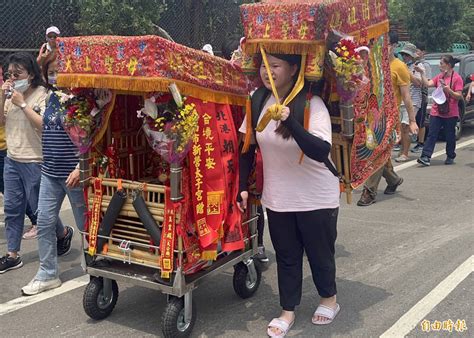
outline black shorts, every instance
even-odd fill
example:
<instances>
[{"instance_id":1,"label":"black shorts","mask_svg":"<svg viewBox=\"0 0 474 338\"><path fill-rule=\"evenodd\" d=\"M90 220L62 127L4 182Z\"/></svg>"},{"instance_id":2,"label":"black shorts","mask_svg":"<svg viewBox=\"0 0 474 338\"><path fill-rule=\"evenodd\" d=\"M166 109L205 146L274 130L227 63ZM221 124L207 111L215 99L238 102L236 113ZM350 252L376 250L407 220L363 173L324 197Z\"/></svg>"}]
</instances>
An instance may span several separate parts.
<instances>
[{"instance_id":1,"label":"black shorts","mask_svg":"<svg viewBox=\"0 0 474 338\"><path fill-rule=\"evenodd\" d=\"M426 126L427 112L427 103L422 103L422 107L418 109L418 110L416 114L416 122L418 126L418 128L422 128Z\"/></svg>"}]
</instances>

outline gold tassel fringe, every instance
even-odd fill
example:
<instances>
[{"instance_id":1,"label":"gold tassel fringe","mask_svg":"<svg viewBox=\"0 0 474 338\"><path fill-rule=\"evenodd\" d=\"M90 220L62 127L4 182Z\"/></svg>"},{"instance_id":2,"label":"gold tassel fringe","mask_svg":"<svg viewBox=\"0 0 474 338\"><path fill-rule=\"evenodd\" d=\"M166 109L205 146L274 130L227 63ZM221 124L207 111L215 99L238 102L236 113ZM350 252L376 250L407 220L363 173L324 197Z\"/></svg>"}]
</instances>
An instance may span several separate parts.
<instances>
[{"instance_id":1,"label":"gold tassel fringe","mask_svg":"<svg viewBox=\"0 0 474 338\"><path fill-rule=\"evenodd\" d=\"M234 94L230 93L217 91L182 81L167 78L149 77L133 77L112 75L94 74L65 74L63 73L58 76L58 87L81 88L107 88L115 90L131 92L169 92L169 84L173 82L177 84L182 94L191 96L200 100L224 104L228 104L244 106L246 99L245 95Z\"/></svg>"},{"instance_id":2,"label":"gold tassel fringe","mask_svg":"<svg viewBox=\"0 0 474 338\"><path fill-rule=\"evenodd\" d=\"M262 45L267 53L286 54L310 54L317 53L319 46L325 46L326 42L323 40L314 40L310 41L302 40L288 40L254 39L250 39L245 42L244 48L245 54L255 54L260 52L260 45ZM387 20L367 27L367 34L366 39L369 40L381 36L389 31L389 21ZM355 31L346 34L356 37L360 37L360 31Z\"/></svg>"}]
</instances>

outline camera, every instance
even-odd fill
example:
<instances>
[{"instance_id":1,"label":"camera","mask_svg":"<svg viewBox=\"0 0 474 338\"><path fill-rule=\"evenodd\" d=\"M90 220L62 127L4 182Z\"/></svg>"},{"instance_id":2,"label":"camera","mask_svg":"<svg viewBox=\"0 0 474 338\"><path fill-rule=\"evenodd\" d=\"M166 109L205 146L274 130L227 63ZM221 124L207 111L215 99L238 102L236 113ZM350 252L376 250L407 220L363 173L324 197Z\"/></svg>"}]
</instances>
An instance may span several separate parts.
<instances>
[{"instance_id":1,"label":"camera","mask_svg":"<svg viewBox=\"0 0 474 338\"><path fill-rule=\"evenodd\" d=\"M10 99L11 98L13 94L14 85L13 82L9 89L5 90L5 93L6 99ZM10 75L7 71L6 73L5 71L3 80L5 81L9 79L10 77Z\"/></svg>"},{"instance_id":2,"label":"camera","mask_svg":"<svg viewBox=\"0 0 474 338\"><path fill-rule=\"evenodd\" d=\"M12 85L10 88L5 91L5 93L6 99L10 99L12 97L13 93L13 89L14 89Z\"/></svg>"}]
</instances>

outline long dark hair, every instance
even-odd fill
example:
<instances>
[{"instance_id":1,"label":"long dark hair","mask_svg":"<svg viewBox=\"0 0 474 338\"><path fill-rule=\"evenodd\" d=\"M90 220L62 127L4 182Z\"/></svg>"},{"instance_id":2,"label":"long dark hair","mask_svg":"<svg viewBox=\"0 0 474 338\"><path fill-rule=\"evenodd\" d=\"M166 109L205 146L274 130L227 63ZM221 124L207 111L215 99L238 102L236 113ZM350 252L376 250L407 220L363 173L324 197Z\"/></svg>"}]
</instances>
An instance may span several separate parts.
<instances>
[{"instance_id":1,"label":"long dark hair","mask_svg":"<svg viewBox=\"0 0 474 338\"><path fill-rule=\"evenodd\" d=\"M44 80L43 80L40 69L35 59L31 54L24 52L18 52L7 56L5 63L6 67L13 65L20 66L26 70L28 74L32 76L31 85L32 88L35 88L39 86L45 86Z\"/></svg>"},{"instance_id":2,"label":"long dark hair","mask_svg":"<svg viewBox=\"0 0 474 338\"><path fill-rule=\"evenodd\" d=\"M296 110L296 102L300 102L305 100L307 95L310 90L312 95L320 96L324 84L324 80L320 80L320 81L312 83L305 81L305 84L302 90L297 94L293 100L288 103L288 107L290 110L290 114L302 125L304 125L304 109L300 110ZM293 78L293 84L290 89L292 89L297 80L300 71L301 65L301 55L285 54L271 54L272 56L285 61L292 66L296 64L298 67L296 72ZM280 135L285 139L291 139L291 134L284 124L280 123L280 124L274 132ZM268 90L267 100L270 95L272 93ZM286 93L285 96L286 97L289 93Z\"/></svg>"},{"instance_id":3,"label":"long dark hair","mask_svg":"<svg viewBox=\"0 0 474 338\"><path fill-rule=\"evenodd\" d=\"M454 68L456 64L456 63L460 62L460 60L456 58L455 59L452 55L446 54L441 57L441 61L442 59L444 63L449 64L451 68Z\"/></svg>"},{"instance_id":4,"label":"long dark hair","mask_svg":"<svg viewBox=\"0 0 474 338\"><path fill-rule=\"evenodd\" d=\"M49 68L52 63L56 61L55 51L54 53L50 54L52 56L48 56L44 62L42 64L41 69L43 77L46 82L45 86L49 89L52 90L56 88L50 84L49 83L49 78L48 74Z\"/></svg>"}]
</instances>

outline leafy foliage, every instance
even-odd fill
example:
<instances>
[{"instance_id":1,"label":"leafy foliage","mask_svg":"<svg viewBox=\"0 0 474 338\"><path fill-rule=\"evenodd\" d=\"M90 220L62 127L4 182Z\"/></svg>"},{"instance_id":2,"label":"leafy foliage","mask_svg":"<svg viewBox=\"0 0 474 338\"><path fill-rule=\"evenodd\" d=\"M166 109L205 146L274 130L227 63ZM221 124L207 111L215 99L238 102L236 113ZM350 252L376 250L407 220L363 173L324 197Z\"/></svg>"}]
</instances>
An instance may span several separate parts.
<instances>
[{"instance_id":1,"label":"leafy foliage","mask_svg":"<svg viewBox=\"0 0 474 338\"><path fill-rule=\"evenodd\" d=\"M160 16L167 8L167 1L163 0L128 0L124 1L106 0L77 0L80 14L80 18L75 27L81 34L88 35L92 35L96 34L103 35L137 35L156 34L157 30L157 23Z\"/></svg>"},{"instance_id":2,"label":"leafy foliage","mask_svg":"<svg viewBox=\"0 0 474 338\"><path fill-rule=\"evenodd\" d=\"M474 38L474 7L469 0L394 0L389 0L389 13L392 20L397 22L401 22L405 24L412 41L416 42L425 41L428 51L445 51L449 49L453 43L472 43Z\"/></svg>"},{"instance_id":3,"label":"leafy foliage","mask_svg":"<svg viewBox=\"0 0 474 338\"><path fill-rule=\"evenodd\" d=\"M104 35L139 35L154 34L163 35L162 27L177 42L197 48L201 48L206 43L210 43L218 49L227 36L235 34L242 35L242 28L240 22L240 12L238 6L243 3L257 2L253 0L127 0L123 1L111 0L68 0L77 2L80 17L75 26L78 33L84 35L91 35L95 34Z\"/></svg>"}]
</instances>

